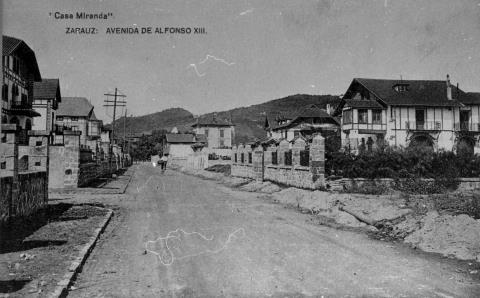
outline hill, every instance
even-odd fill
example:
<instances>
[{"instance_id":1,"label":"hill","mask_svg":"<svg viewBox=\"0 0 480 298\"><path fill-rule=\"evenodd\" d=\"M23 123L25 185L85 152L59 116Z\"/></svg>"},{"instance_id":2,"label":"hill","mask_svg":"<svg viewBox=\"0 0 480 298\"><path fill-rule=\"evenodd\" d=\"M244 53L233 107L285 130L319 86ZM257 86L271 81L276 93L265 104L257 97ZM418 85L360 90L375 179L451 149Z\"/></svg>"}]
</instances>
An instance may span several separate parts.
<instances>
[{"instance_id":1,"label":"hill","mask_svg":"<svg viewBox=\"0 0 480 298\"><path fill-rule=\"evenodd\" d=\"M336 105L339 100L339 96L327 95L315 95L297 94L259 104L246 107L237 108L226 111L216 112L217 118L230 119L235 125L236 143L243 142L265 137L264 125L266 114L271 118L278 114L291 113L306 105L313 103L322 108L326 108L326 104ZM136 117L129 117L126 122L127 132L138 133L147 133L156 130L164 129L169 130L173 127L177 127L181 131L189 130L191 125L195 120L193 114L181 108L174 108L147 115ZM123 133L123 118L120 118L118 122L119 131ZM211 116L213 112L200 116Z\"/></svg>"},{"instance_id":2,"label":"hill","mask_svg":"<svg viewBox=\"0 0 480 298\"><path fill-rule=\"evenodd\" d=\"M155 130L165 129L170 130L174 127L181 128L185 127L187 123L193 123L194 117L192 113L182 108L170 108L165 110L151 114L133 117L127 117L126 128L127 133L143 133L148 134ZM116 131L123 133L123 129L124 117L122 117L116 120ZM107 127L112 126L109 123Z\"/></svg>"}]
</instances>

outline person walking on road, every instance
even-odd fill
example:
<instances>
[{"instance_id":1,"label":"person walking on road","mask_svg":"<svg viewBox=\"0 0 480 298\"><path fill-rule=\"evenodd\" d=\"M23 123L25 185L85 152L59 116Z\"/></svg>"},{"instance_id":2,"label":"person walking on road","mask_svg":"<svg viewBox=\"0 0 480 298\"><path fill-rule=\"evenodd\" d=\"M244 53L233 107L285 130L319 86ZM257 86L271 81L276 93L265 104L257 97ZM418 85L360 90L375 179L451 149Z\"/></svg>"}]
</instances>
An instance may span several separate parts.
<instances>
[{"instance_id":1,"label":"person walking on road","mask_svg":"<svg viewBox=\"0 0 480 298\"><path fill-rule=\"evenodd\" d=\"M164 170L162 171L166 170L166 166L167 166L168 159L167 155L163 155L160 160L161 162L161 170Z\"/></svg>"}]
</instances>

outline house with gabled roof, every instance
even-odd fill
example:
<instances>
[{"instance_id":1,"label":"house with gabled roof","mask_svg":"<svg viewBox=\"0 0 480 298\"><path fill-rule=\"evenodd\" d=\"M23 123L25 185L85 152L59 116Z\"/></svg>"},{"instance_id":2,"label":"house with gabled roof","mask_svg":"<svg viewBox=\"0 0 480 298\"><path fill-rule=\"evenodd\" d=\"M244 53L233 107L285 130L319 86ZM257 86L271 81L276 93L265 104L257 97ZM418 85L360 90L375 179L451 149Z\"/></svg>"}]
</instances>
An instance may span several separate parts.
<instances>
[{"instance_id":1,"label":"house with gabled roof","mask_svg":"<svg viewBox=\"0 0 480 298\"><path fill-rule=\"evenodd\" d=\"M201 163L203 168L208 166L208 155L206 149L207 143L207 139L205 135L200 134L186 133L168 133L165 137L165 141L163 149L163 154L169 155L169 164L179 166L186 166L190 159L190 163L196 156L200 158L203 154L202 162Z\"/></svg>"},{"instance_id":2,"label":"house with gabled roof","mask_svg":"<svg viewBox=\"0 0 480 298\"><path fill-rule=\"evenodd\" d=\"M32 108L33 98L33 83L42 80L34 51L22 40L12 37L3 35L2 59L3 77L1 111L1 121L5 124L9 123L18 125L25 130L31 130L33 125L33 117L37 117L41 115Z\"/></svg>"},{"instance_id":3,"label":"house with gabled roof","mask_svg":"<svg viewBox=\"0 0 480 298\"><path fill-rule=\"evenodd\" d=\"M56 124L64 130L81 131L80 140L81 145L88 145L88 141L93 139L100 138L101 131L98 126L101 122L96 117L94 111L94 106L89 102L87 98L81 97L63 97L56 114ZM91 124L95 121L95 125ZM94 125L96 129L92 129Z\"/></svg>"},{"instance_id":4,"label":"house with gabled roof","mask_svg":"<svg viewBox=\"0 0 480 298\"><path fill-rule=\"evenodd\" d=\"M199 117L196 121L192 126L195 134L201 135L205 135L207 139L207 148L206 148L209 153L213 153L220 156L231 156L231 152L232 144L234 137L234 125L231 120L219 118L216 113L212 113L214 114Z\"/></svg>"},{"instance_id":5,"label":"house with gabled roof","mask_svg":"<svg viewBox=\"0 0 480 298\"><path fill-rule=\"evenodd\" d=\"M479 152L478 141L480 134L480 100L476 98L474 93L467 93L451 83L448 74L446 80L400 80L378 79L354 78L333 115L341 116L341 125L342 147L355 153L364 149L368 150L382 145L401 146L427 146L437 150L441 149L454 151L461 148L471 151Z\"/></svg>"},{"instance_id":6,"label":"house with gabled roof","mask_svg":"<svg viewBox=\"0 0 480 298\"><path fill-rule=\"evenodd\" d=\"M267 115L265 121L265 129L267 132L267 139L278 139L276 140L284 139L291 141L298 137L310 138L315 133L320 133L325 135L330 133L334 133L339 130L339 124L338 120L328 114L326 110L319 108L316 104L311 104L301 108L297 111L292 113L282 113L275 116Z\"/></svg>"},{"instance_id":7,"label":"house with gabled roof","mask_svg":"<svg viewBox=\"0 0 480 298\"><path fill-rule=\"evenodd\" d=\"M41 115L38 117L34 118L34 129L46 131L50 134L55 130L56 112L58 108L58 105L61 101L61 95L59 79L43 79L38 82L34 82L33 89L34 90L33 95L33 103L32 107Z\"/></svg>"}]
</instances>

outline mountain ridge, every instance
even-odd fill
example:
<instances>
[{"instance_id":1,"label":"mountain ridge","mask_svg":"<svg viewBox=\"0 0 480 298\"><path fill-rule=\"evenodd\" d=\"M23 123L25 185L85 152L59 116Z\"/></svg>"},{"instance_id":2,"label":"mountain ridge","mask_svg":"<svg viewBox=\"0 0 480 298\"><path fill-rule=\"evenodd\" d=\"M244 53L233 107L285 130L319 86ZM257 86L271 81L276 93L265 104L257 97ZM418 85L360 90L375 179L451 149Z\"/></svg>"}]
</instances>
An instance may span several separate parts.
<instances>
[{"instance_id":1,"label":"mountain ridge","mask_svg":"<svg viewBox=\"0 0 480 298\"><path fill-rule=\"evenodd\" d=\"M318 95L296 94L245 107L240 107L224 111L212 112L200 115L198 117L210 117L215 113L217 118L231 120L235 126L235 143L246 142L261 138L265 136L265 132L263 128L266 115L270 118L282 114L290 114L295 111L308 104L315 104L321 108L325 109L328 104L335 106L340 100L338 96L332 95ZM183 108L178 107L164 110L150 114L132 117L128 117L125 124L127 134L133 133L137 134L142 133L148 134L155 130L159 130L164 129L170 131L174 126L180 131L189 131L196 118L192 113ZM116 121L116 130L122 134L123 130L123 116ZM268 119L271 121L275 119Z\"/></svg>"}]
</instances>

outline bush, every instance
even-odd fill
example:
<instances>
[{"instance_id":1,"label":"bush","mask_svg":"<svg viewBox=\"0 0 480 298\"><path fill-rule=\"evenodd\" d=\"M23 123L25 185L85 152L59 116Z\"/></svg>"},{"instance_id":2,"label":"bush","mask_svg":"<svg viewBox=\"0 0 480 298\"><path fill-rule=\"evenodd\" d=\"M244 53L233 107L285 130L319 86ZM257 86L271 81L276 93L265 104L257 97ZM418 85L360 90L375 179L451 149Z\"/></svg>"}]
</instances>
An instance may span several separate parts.
<instances>
[{"instance_id":1,"label":"bush","mask_svg":"<svg viewBox=\"0 0 480 298\"><path fill-rule=\"evenodd\" d=\"M326 152L325 172L327 176L332 175L339 175L348 178L367 178L371 179L380 178L407 179L407 181L401 183L398 187L404 189L411 187L421 193L431 193L447 189L455 189L458 185L458 177L480 177L480 156L461 154L457 155L452 152L441 151L435 152L426 148L395 148L387 147L382 150L364 153L359 155L353 155L347 152ZM432 178L434 181L421 181L420 178Z\"/></svg>"}]
</instances>

